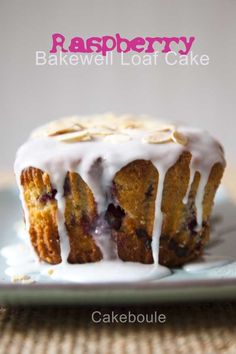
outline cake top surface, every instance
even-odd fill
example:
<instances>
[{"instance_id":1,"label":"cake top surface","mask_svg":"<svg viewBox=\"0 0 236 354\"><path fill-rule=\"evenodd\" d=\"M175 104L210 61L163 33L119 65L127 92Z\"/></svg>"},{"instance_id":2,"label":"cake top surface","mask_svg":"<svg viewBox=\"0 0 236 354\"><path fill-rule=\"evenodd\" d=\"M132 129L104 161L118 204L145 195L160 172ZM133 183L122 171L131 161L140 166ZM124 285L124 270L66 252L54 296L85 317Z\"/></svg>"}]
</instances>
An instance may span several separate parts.
<instances>
[{"instance_id":1,"label":"cake top surface","mask_svg":"<svg viewBox=\"0 0 236 354\"><path fill-rule=\"evenodd\" d=\"M125 115L117 116L111 113L105 114L81 117L77 116L66 117L49 123L34 130L31 134L28 141L20 147L17 153L15 168L18 172L24 168L29 166L36 167L47 170L48 165L59 166L62 160L66 168L73 168L77 162L86 161L90 164L97 159L101 158L114 166L114 170L121 167L135 159L142 159L151 160L155 165L164 166L169 166L175 162L183 151L190 151L196 164L209 167L218 162L225 165L224 152L220 143L204 130L173 124L146 116L139 116Z\"/></svg>"},{"instance_id":2,"label":"cake top surface","mask_svg":"<svg viewBox=\"0 0 236 354\"><path fill-rule=\"evenodd\" d=\"M32 139L46 138L46 137L54 139L61 142L71 143L87 141L97 141L101 140L106 142L119 143L137 139L141 140L143 143L158 144L170 142L175 142L183 145L187 145L187 140L184 135L177 131L176 125L172 124L168 124L163 121L155 119L151 119L150 117L143 115L137 117L130 115L125 115L117 116L111 113L107 113L108 114L95 115L87 117L74 116L68 117L53 121L33 131L30 137Z\"/></svg>"}]
</instances>

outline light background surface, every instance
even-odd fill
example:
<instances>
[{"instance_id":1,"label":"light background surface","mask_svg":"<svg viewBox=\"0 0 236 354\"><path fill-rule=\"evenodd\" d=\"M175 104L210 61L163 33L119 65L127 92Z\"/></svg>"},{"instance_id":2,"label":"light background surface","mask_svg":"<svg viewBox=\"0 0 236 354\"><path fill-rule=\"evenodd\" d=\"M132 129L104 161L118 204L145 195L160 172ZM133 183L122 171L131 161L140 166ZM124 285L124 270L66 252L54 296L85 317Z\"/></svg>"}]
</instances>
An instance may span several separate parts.
<instances>
[{"instance_id":1,"label":"light background surface","mask_svg":"<svg viewBox=\"0 0 236 354\"><path fill-rule=\"evenodd\" d=\"M120 113L129 112L150 114L184 122L206 128L219 138L225 146L228 159L235 160L236 150L235 138L236 132L235 114L236 102L236 71L235 67L236 49L236 0L222 0L138 1L61 1L1 0L0 5L1 62L0 69L0 169L11 169L17 147L26 139L32 129L41 124L64 115L97 113L109 111ZM49 51L51 43L51 33L60 32L69 38L75 36L113 35L117 33L130 38L140 35L145 36L189 36L194 35L196 39L193 49L194 53L210 55L210 66L188 67L160 65L151 67L139 66L124 67L117 65L110 67L91 66L61 67L35 67L35 50Z\"/></svg>"}]
</instances>

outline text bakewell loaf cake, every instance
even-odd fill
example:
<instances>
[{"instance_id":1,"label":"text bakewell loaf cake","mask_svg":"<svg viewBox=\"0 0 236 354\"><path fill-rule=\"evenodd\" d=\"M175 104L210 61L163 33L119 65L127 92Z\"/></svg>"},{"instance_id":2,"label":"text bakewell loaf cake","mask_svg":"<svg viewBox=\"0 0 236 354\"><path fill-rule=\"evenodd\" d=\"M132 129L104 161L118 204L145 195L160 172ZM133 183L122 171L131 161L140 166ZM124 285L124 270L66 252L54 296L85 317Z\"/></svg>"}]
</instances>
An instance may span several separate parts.
<instances>
[{"instance_id":1,"label":"text bakewell loaf cake","mask_svg":"<svg viewBox=\"0 0 236 354\"><path fill-rule=\"evenodd\" d=\"M34 131L29 140L18 150L15 165L15 171L24 212L25 221L32 245L39 259L50 264L58 264L62 262L75 263L97 262L103 260L117 260L171 266L178 266L195 259L201 254L209 238L210 228L210 218L214 197L221 180L225 165L224 153L220 144L206 132L202 130L168 124L144 116L135 118L128 116L117 117L111 114L91 117L71 117L52 122Z\"/></svg>"}]
</instances>

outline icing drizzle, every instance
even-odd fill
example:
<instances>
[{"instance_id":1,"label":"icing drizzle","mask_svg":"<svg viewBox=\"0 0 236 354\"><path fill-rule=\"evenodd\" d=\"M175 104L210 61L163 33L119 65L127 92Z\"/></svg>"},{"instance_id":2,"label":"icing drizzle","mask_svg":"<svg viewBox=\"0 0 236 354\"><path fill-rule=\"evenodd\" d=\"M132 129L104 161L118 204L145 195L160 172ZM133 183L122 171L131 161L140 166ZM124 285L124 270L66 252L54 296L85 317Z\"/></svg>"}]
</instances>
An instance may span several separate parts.
<instances>
[{"instance_id":1,"label":"icing drizzle","mask_svg":"<svg viewBox=\"0 0 236 354\"><path fill-rule=\"evenodd\" d=\"M187 203L191 186L196 172L200 172L200 180L195 201L198 227L202 225L202 205L205 187L211 170L214 164L219 163L225 165L224 154L218 142L206 132L198 129L178 127L178 132L184 136L187 143L183 145L167 139L161 143L148 143L147 136L161 126L156 120L133 120L139 124L139 129L128 127L113 131L110 135L98 136L95 128L95 134L92 140L89 132L86 139L84 134L83 140L71 143L63 141L63 135L58 139L45 133L47 127L41 130L42 135L38 129L29 140L23 145L18 150L14 167L26 220L26 226L29 231L28 212L24 201L22 187L20 183L20 177L22 170L30 166L41 169L49 174L53 186L57 191L56 198L58 206L58 226L60 238L62 263L66 263L69 252L69 243L64 224L64 206L63 187L66 174L69 171L77 172L91 189L97 203L98 213L103 214L108 204L107 193L111 185L114 175L123 167L135 160L142 159L152 161L159 174L159 178L155 206L155 215L152 242L152 251L154 264L158 264L159 239L161 234L163 216L161 209L163 187L166 174L169 168L173 166L184 151L189 151L191 155L189 186L182 202ZM95 231L93 236L101 249L104 259L111 259L111 247L102 241L101 235L97 236ZM89 120L83 119L82 124L89 122L90 127L96 128L96 120ZM93 168L97 161L100 161L101 169L93 174ZM120 118L114 118L112 128L117 128L116 123ZM100 127L105 124L100 116ZM120 119L123 125L125 120ZM72 139L76 134L72 133Z\"/></svg>"}]
</instances>

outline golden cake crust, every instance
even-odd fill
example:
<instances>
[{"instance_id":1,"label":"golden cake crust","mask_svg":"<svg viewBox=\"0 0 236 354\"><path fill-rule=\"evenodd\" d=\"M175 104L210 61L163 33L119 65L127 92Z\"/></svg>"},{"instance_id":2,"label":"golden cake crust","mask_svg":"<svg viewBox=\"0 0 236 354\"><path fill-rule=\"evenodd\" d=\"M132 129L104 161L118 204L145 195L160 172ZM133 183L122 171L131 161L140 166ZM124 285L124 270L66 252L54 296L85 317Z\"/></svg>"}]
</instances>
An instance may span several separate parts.
<instances>
[{"instance_id":1,"label":"golden cake crust","mask_svg":"<svg viewBox=\"0 0 236 354\"><path fill-rule=\"evenodd\" d=\"M161 209L163 214L163 220L159 251L159 262L164 265L171 266L179 266L199 256L209 238L210 226L210 215L215 194L221 179L224 169L222 165L218 163L213 166L205 190L203 202L203 221L201 230L196 231L196 215L195 198L201 174L196 173L191 187L187 204L182 203L187 190L190 176L190 165L191 156L190 152L184 152L175 164L167 172L165 177ZM155 204L159 175L157 170L150 161L136 160L125 166L114 175L112 192L113 202L109 205L105 214L105 218L111 229L111 234L117 245L118 257L124 261L131 261L145 263L153 263L151 244L155 210ZM61 262L60 244L58 229L56 191L52 187L49 175L37 168L29 167L21 172L21 184L23 188L24 198L29 214L29 231L32 244L40 259L51 264L57 264ZM70 251L68 258L68 263L78 263L95 262L102 259L103 255L92 234L97 218L97 208L92 191L77 173L68 171L64 183L65 209L65 225L69 239Z\"/></svg>"},{"instance_id":2,"label":"golden cake crust","mask_svg":"<svg viewBox=\"0 0 236 354\"><path fill-rule=\"evenodd\" d=\"M23 188L24 198L29 214L29 232L32 244L40 259L51 264L57 264L61 262L59 238L57 220L57 204L54 197L56 192L52 187L49 175L37 168L30 167L23 170L21 174L21 179L20 181Z\"/></svg>"},{"instance_id":3,"label":"golden cake crust","mask_svg":"<svg viewBox=\"0 0 236 354\"><path fill-rule=\"evenodd\" d=\"M64 184L65 208L65 222L70 244L70 251L68 259L68 263L78 263L95 262L102 259L102 255L101 251L94 241L90 232L91 228L95 221L97 216L97 210L95 201L91 190L78 174L74 172L68 172Z\"/></svg>"},{"instance_id":4,"label":"golden cake crust","mask_svg":"<svg viewBox=\"0 0 236 354\"><path fill-rule=\"evenodd\" d=\"M191 153L185 152L180 157L174 166L168 170L165 177L161 208L163 215L162 231L160 236L159 257L160 264L171 266L179 266L199 256L202 252L204 246L208 240L210 228L210 221L209 219L215 194L221 179L224 170L221 164L215 164L212 169L205 190L203 205L203 219L202 228L198 231L195 230L196 224L196 210L194 202L198 185L199 184L200 174L196 173L191 188L187 205L182 203L188 187L190 175L189 165L191 158ZM155 200L158 182L158 173L151 162L143 161L134 161L117 173L114 179L115 192L115 196L119 205L125 210L125 216L119 231L113 231L113 235L117 242L118 252L120 258L126 261L130 260L145 263L152 263L151 238L154 221L154 216Z\"/></svg>"}]
</instances>

